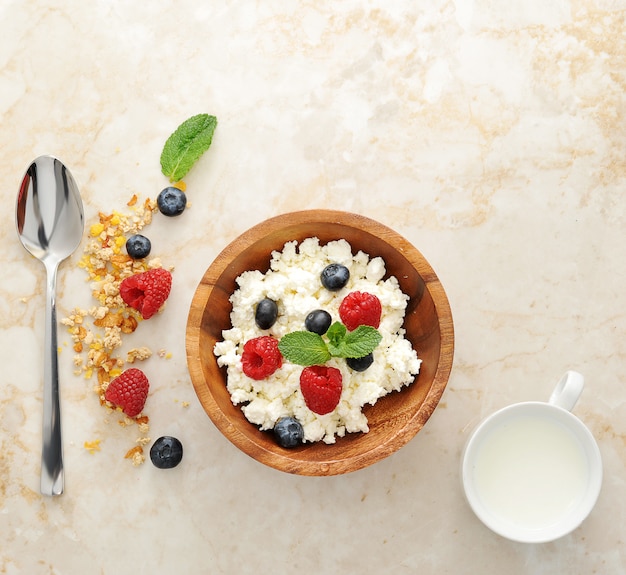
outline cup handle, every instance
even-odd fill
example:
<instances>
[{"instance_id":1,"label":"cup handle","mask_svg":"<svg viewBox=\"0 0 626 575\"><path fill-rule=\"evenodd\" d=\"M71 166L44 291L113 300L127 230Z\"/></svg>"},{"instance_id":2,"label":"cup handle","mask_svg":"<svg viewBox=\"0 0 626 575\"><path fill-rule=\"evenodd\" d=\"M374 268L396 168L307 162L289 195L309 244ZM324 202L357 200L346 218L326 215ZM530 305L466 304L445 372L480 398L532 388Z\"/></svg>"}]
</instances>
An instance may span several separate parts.
<instances>
[{"instance_id":1,"label":"cup handle","mask_svg":"<svg viewBox=\"0 0 626 575\"><path fill-rule=\"evenodd\" d=\"M579 398L582 392L584 385L584 378L582 374L572 370L568 370L561 378L554 389L549 399L548 403L562 408L571 411Z\"/></svg>"}]
</instances>

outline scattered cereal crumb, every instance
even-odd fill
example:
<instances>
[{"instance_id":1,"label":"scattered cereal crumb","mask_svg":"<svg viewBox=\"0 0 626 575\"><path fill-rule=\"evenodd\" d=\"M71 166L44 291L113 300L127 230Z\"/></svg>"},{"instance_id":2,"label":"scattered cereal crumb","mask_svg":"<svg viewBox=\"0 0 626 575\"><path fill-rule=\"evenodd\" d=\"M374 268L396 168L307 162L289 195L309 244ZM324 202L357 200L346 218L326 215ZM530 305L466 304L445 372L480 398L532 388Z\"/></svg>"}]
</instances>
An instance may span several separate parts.
<instances>
[{"instance_id":1,"label":"scattered cereal crumb","mask_svg":"<svg viewBox=\"0 0 626 575\"><path fill-rule=\"evenodd\" d=\"M135 446L129 450L127 452L124 457L128 459L132 458L136 453L143 453L143 449L141 446L137 445L138 446Z\"/></svg>"},{"instance_id":2,"label":"scattered cereal crumb","mask_svg":"<svg viewBox=\"0 0 626 575\"><path fill-rule=\"evenodd\" d=\"M151 269L154 268L160 268L162 267L162 263L160 259L161 258L156 257L148 261L147 267Z\"/></svg>"},{"instance_id":3,"label":"scattered cereal crumb","mask_svg":"<svg viewBox=\"0 0 626 575\"><path fill-rule=\"evenodd\" d=\"M152 356L152 351L147 347L144 346L139 348L134 348L128 351L127 356L127 360L126 358L127 363L133 363L137 360L143 360L147 359Z\"/></svg>"},{"instance_id":4,"label":"scattered cereal crumb","mask_svg":"<svg viewBox=\"0 0 626 575\"><path fill-rule=\"evenodd\" d=\"M132 462L133 466L138 466L142 465L145 461L145 456L141 453L137 453L132 457Z\"/></svg>"},{"instance_id":5,"label":"scattered cereal crumb","mask_svg":"<svg viewBox=\"0 0 626 575\"><path fill-rule=\"evenodd\" d=\"M190 402L184 401L183 401L181 405L182 405L183 408L188 408L190 404L188 403Z\"/></svg>"},{"instance_id":6,"label":"scattered cereal crumb","mask_svg":"<svg viewBox=\"0 0 626 575\"><path fill-rule=\"evenodd\" d=\"M141 445L137 445L132 448L128 450L124 457L126 459L131 459L133 466L138 466L142 464L145 460L145 456L143 454L143 448Z\"/></svg>"},{"instance_id":7,"label":"scattered cereal crumb","mask_svg":"<svg viewBox=\"0 0 626 575\"><path fill-rule=\"evenodd\" d=\"M107 414L115 414L116 421L122 427L129 427L136 423L142 436L135 447L126 454L126 458L132 459L133 465L140 465L145 459L141 446L148 442L148 417L144 415L134 419L121 416L121 412L105 400L104 394L111 380L122 373L125 365L151 357L152 351L146 347L136 347L125 353L121 352L124 336L135 332L143 318L124 303L119 293L119 286L126 277L151 269L163 267L160 259L156 257L148 261L131 259L126 253L124 247L128 237L139 232L152 222L153 214L158 211L157 202L150 198L140 201L136 193L127 202L126 212L99 213L96 221L87 228L87 240L77 266L85 271L95 305L87 309L76 308L65 318L61 320L71 338L71 342L65 345L73 350L74 374L92 381L93 390ZM85 450L99 450L98 442L85 442ZM23 298L25 304L29 299Z\"/></svg>"},{"instance_id":8,"label":"scattered cereal crumb","mask_svg":"<svg viewBox=\"0 0 626 575\"><path fill-rule=\"evenodd\" d=\"M84 448L90 452L93 455L96 451L100 451L100 444L101 440L99 439L95 439L97 440L89 441L85 441L84 444Z\"/></svg>"}]
</instances>

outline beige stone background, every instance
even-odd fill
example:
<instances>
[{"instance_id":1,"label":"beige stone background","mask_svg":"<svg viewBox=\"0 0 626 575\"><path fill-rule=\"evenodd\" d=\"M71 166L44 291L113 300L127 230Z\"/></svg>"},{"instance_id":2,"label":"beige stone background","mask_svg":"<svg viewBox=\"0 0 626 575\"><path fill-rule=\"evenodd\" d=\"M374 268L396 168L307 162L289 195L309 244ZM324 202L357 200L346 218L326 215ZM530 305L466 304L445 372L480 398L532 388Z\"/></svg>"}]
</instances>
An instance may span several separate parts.
<instances>
[{"instance_id":1,"label":"beige stone background","mask_svg":"<svg viewBox=\"0 0 626 575\"><path fill-rule=\"evenodd\" d=\"M238 573L527 574L626 574L625 526L626 402L623 343L626 335L626 203L626 3L622 0L513 1L470 0L368 1L165 2L0 0L0 178L2 195L0 309L0 572L9 574ZM308 208L340 208L369 216L399 231L427 257L448 292L456 328L455 363L445 395L424 429L404 448L376 465L345 476L322 478L293 477L270 469L242 454L217 431L198 403L185 364L184 330L190 301L203 272L225 245L252 225L279 213ZM45 269L20 246L14 226L14 202L25 168L40 153L55 154L68 165L81 187L88 226L102 212L123 209L130 196L153 197L167 184L158 161L164 140L183 119L201 112L215 114L219 122L211 149L185 178L191 206L176 222L156 218L150 229L154 253L176 270L169 306L133 342L169 352L170 358L152 357L145 367L160 373L149 398L152 435L175 434L185 445L183 465L164 473L148 463L136 468L122 457L136 433L108 418L85 379L74 376L68 335L60 330L66 478L66 494L53 500L38 495ZM570 367L586 375L586 388L574 411L596 435L604 461L604 485L595 509L579 529L553 543L531 546L506 541L482 526L465 503L459 477L459 456L472 427L493 410L516 401L546 399L557 379ZM90 303L90 292L76 255L60 269L59 314ZM83 442L98 439L101 450L90 454Z\"/></svg>"}]
</instances>

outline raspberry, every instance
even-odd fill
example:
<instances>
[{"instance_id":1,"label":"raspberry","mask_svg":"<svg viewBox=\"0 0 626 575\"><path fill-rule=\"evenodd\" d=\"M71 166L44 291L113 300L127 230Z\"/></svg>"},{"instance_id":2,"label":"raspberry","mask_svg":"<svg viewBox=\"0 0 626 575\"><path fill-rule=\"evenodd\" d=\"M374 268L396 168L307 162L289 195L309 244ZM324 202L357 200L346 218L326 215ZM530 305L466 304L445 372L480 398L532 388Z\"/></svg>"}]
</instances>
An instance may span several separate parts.
<instances>
[{"instance_id":1,"label":"raspberry","mask_svg":"<svg viewBox=\"0 0 626 575\"><path fill-rule=\"evenodd\" d=\"M341 373L337 368L317 365L304 368L300 376L300 387L306 404L309 409L317 414L322 415L332 412L338 404L341 396L342 388L342 377Z\"/></svg>"},{"instance_id":2,"label":"raspberry","mask_svg":"<svg viewBox=\"0 0 626 575\"><path fill-rule=\"evenodd\" d=\"M154 315L166 301L170 293L172 281L172 277L169 271L161 268L155 268L128 277L123 280L120 285L120 295L124 302L131 307L139 311L144 319L148 319Z\"/></svg>"},{"instance_id":3,"label":"raspberry","mask_svg":"<svg viewBox=\"0 0 626 575\"><path fill-rule=\"evenodd\" d=\"M145 404L147 398L149 387L149 381L143 372L136 368L130 368L114 379L110 382L105 392L105 399L118 407L120 407L127 416L133 418L141 413Z\"/></svg>"},{"instance_id":4,"label":"raspberry","mask_svg":"<svg viewBox=\"0 0 626 575\"><path fill-rule=\"evenodd\" d=\"M270 336L261 336L247 341L244 345L243 351L241 359L243 372L249 377L256 380L261 380L273 374L276 370L282 366L282 356L278 348L278 340Z\"/></svg>"},{"instance_id":5,"label":"raspberry","mask_svg":"<svg viewBox=\"0 0 626 575\"><path fill-rule=\"evenodd\" d=\"M348 294L342 301L339 308L339 313L341 320L348 330L352 331L360 325L367 325L375 328L379 328L382 311L382 307L380 301L377 296L366 292L355 291Z\"/></svg>"}]
</instances>

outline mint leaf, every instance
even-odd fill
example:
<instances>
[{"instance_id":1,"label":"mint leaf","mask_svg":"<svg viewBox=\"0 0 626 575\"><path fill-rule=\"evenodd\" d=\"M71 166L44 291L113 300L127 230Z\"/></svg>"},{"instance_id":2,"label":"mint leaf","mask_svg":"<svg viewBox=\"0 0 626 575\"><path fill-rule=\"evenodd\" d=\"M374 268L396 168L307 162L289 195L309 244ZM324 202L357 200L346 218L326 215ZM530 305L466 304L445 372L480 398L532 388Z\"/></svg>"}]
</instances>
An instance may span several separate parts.
<instances>
[{"instance_id":1,"label":"mint leaf","mask_svg":"<svg viewBox=\"0 0 626 575\"><path fill-rule=\"evenodd\" d=\"M374 350L382 340L382 336L378 330L370 326L364 325L360 325L355 330L348 332L342 342L341 352L341 357L350 358L360 358L366 356Z\"/></svg>"},{"instance_id":2,"label":"mint leaf","mask_svg":"<svg viewBox=\"0 0 626 575\"><path fill-rule=\"evenodd\" d=\"M318 365L322 365L330 359L331 355L324 341L321 336L315 333L306 331L299 331L286 334L280 339L278 347L284 358L293 363L304 366Z\"/></svg>"},{"instance_id":3,"label":"mint leaf","mask_svg":"<svg viewBox=\"0 0 626 575\"><path fill-rule=\"evenodd\" d=\"M210 147L217 122L216 117L206 114L200 114L191 117L185 121L170 135L165 144L160 159L162 173L172 182L177 182L181 180L205 151Z\"/></svg>"},{"instance_id":4,"label":"mint leaf","mask_svg":"<svg viewBox=\"0 0 626 575\"><path fill-rule=\"evenodd\" d=\"M341 356L339 352L344 338L346 334L347 330L345 325L339 322L334 322L329 328L326 333L326 335L329 340L328 347L331 355L336 356Z\"/></svg>"}]
</instances>

